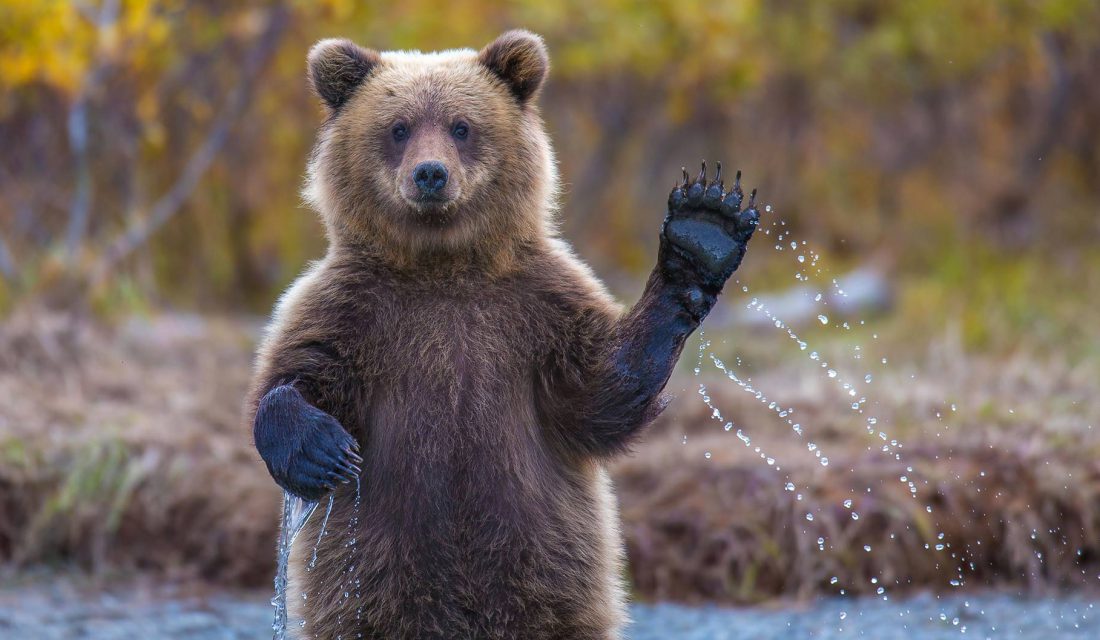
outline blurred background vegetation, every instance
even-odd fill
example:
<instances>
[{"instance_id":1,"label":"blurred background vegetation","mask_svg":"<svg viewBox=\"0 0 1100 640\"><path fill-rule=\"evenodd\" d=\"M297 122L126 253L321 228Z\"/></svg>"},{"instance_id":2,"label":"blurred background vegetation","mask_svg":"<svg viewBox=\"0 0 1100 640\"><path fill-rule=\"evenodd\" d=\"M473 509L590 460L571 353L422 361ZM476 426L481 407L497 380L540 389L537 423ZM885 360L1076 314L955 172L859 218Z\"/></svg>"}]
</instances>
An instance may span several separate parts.
<instances>
[{"instance_id":1,"label":"blurred background vegetation","mask_svg":"<svg viewBox=\"0 0 1100 640\"><path fill-rule=\"evenodd\" d=\"M0 508L0 560L74 559L95 567L122 553L144 568L170 566L252 585L268 581L278 497L237 421L257 322L304 264L325 250L321 226L297 195L322 112L305 81L305 53L317 38L343 36L380 50L481 47L506 28L525 27L546 37L553 67L541 105L562 167L562 234L625 301L631 299L653 263L663 203L682 166L706 157L740 168L772 207L738 278L706 326L716 351L801 414L809 436L833 451L826 471L771 413L729 383L711 393L770 452L783 452L784 477L730 437L693 396L680 403L642 451L617 471L635 588L652 597L752 601L775 594L830 592L830 575L866 590L870 574L900 586L943 585L958 572L916 550L944 539L969 552L975 576L1058 585L1095 574L1100 561L1100 441L1095 393L1100 366L1100 5L1095 0L717 1L632 2L624 0L389 2L220 2L213 0L0 0L0 397ZM918 471L877 455L880 443L793 342L767 323L748 340L733 334L749 296L780 295L813 279L821 290L850 273L872 274L888 291L870 316L829 306L830 325L779 314L831 359L863 374L876 362L874 409L892 436L906 436ZM792 240L813 253L814 274L780 248ZM867 501L857 523L838 505L852 494ZM898 474L922 477L913 502ZM836 534L847 541L819 550L812 540ZM782 488L791 479L805 489L805 503ZM856 543L874 543L875 555L855 555ZM679 377L669 387L694 394Z\"/></svg>"},{"instance_id":2,"label":"blurred background vegetation","mask_svg":"<svg viewBox=\"0 0 1100 640\"><path fill-rule=\"evenodd\" d=\"M1100 182L1100 6L1089 0L964 0L776 2L491 2L469 0L356 3L351 1L234 3L193 0L7 1L0 4L0 308L10 309L27 296L68 304L83 299L98 309L161 308L263 312L306 261L324 251L320 226L298 197L307 155L323 113L304 79L304 53L317 38L342 35L376 49L480 47L506 28L524 26L546 37L554 66L542 106L560 159L564 186L564 233L617 291L630 288L651 265L662 202L681 165L707 156L741 167L797 237L811 239L835 269L870 262L910 290L925 313L959 313L967 323L967 340L980 347L1022 329L1049 332L1052 340L1076 339L1071 327L1034 324L1058 316L1062 298L1097 284ZM751 259L744 277L763 287L791 284L789 268ZM1004 312L1004 333L988 319L991 307Z\"/></svg>"}]
</instances>

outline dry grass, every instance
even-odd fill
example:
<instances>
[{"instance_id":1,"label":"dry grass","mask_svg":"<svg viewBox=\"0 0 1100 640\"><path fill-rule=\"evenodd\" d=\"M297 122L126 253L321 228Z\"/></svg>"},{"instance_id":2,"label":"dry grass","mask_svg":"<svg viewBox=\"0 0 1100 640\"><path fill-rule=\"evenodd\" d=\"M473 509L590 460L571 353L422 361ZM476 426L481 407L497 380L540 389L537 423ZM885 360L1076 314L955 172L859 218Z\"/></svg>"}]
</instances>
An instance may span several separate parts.
<instances>
[{"instance_id":1,"label":"dry grass","mask_svg":"<svg viewBox=\"0 0 1100 640\"><path fill-rule=\"evenodd\" d=\"M879 367L883 352L903 350L897 343L885 348L874 340L816 340L841 375L833 379L794 345L769 342L768 336L741 336L737 343L750 349L735 374L766 394L762 401L703 364L704 381L713 406L752 439L748 447L714 417L697 394L698 380L683 380L675 410L636 453L618 466L617 474L635 586L642 594L659 599L753 602L778 595L804 596L821 593L873 593L882 585L890 594L914 588L951 589L953 579L970 586L1009 585L1033 589L1100 584L1100 429L1100 409L1094 401L1097 362L1086 359L1073 367L1021 350L1002 358L966 356L950 332L920 350L908 349L920 368L900 362ZM857 414L841 384L858 381L859 395L869 398ZM777 412L786 408L805 433L800 437ZM727 365L736 363L737 353L719 344L719 354ZM872 434L866 427L870 416L878 418ZM862 380L865 371L874 371L872 385ZM825 467L815 455L818 451L830 460Z\"/></svg>"},{"instance_id":2,"label":"dry grass","mask_svg":"<svg viewBox=\"0 0 1100 640\"><path fill-rule=\"evenodd\" d=\"M278 497L238 421L242 390L247 381L252 334L242 324L211 322L185 317L168 317L149 322L137 320L110 329L58 315L37 314L12 317L0 333L0 396L6 399L0 414L0 510L0 557L21 565L73 560L93 570L121 567L253 583L266 580L273 562L273 530Z\"/></svg>"},{"instance_id":3,"label":"dry grass","mask_svg":"<svg viewBox=\"0 0 1100 640\"><path fill-rule=\"evenodd\" d=\"M922 369L937 372L912 379L906 366L883 367L867 392L882 429L901 442L901 462L880 450L885 442L867 432L832 380L802 360L758 362L754 384L797 415L806 435L798 437L774 411L724 378L707 377L713 403L753 438L751 449L711 418L690 377L678 378L679 399L635 454L615 466L635 591L644 598L749 602L778 595L871 592L883 584L892 594L911 587L948 588L961 566L966 585L1010 584L1039 588L1095 583L1100 572L1100 444L1089 425L1100 425L1091 399L1098 372L1090 362L1064 369L1022 352L1006 359L961 358L950 338L921 355ZM176 316L135 319L111 328L49 313L15 315L0 330L0 545L0 560L17 567L72 561L93 571L133 569L247 585L266 583L272 570L278 496L238 419L256 325ZM806 448L811 441L830 458L825 467ZM755 450L757 446L780 467L769 466ZM914 496L901 476L914 481Z\"/></svg>"}]
</instances>

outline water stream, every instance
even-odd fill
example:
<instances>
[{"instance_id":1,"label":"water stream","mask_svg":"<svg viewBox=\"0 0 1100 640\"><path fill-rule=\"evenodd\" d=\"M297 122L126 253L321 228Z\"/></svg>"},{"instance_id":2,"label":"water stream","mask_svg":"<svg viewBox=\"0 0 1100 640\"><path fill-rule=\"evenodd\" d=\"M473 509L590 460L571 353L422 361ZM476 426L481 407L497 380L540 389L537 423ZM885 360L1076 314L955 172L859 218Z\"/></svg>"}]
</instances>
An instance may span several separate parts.
<instances>
[{"instance_id":1,"label":"water stream","mask_svg":"<svg viewBox=\"0 0 1100 640\"><path fill-rule=\"evenodd\" d=\"M289 558L294 542L311 515L316 509L320 502L304 500L288 492L284 492L283 518L279 537L277 561L277 570L274 582L275 593L271 600L271 604L276 609L272 624L273 640L286 640L289 621L287 602L288 570ZM317 543L324 534L325 524L332 509L333 498L330 493L328 505ZM317 544L315 544L310 569L316 561Z\"/></svg>"}]
</instances>

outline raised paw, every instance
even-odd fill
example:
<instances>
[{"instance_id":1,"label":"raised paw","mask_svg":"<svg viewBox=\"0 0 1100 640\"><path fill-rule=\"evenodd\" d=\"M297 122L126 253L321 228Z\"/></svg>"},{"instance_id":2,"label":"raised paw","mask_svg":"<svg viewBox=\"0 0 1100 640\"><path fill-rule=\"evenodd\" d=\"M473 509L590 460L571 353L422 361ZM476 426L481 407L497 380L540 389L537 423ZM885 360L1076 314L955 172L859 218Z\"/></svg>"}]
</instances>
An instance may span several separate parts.
<instances>
[{"instance_id":1,"label":"raised paw","mask_svg":"<svg viewBox=\"0 0 1100 640\"><path fill-rule=\"evenodd\" d=\"M661 234L661 267L667 275L676 280L698 285L710 293L717 293L740 264L745 253L747 244L759 222L759 213L755 206L756 190L751 191L744 211L742 207L744 195L740 183L741 172L737 172L733 187L727 193L724 189L721 163L717 163L717 170L713 180L708 182L705 161L697 178L692 182L685 168L681 180L670 193L667 212Z\"/></svg>"},{"instance_id":2,"label":"raised paw","mask_svg":"<svg viewBox=\"0 0 1100 640\"><path fill-rule=\"evenodd\" d=\"M348 483L360 475L362 460L358 453L358 444L335 418L308 403L292 385L284 385L271 390L261 401L254 424L255 445L277 485L298 496L310 500L316 500L335 488L338 483Z\"/></svg>"}]
</instances>

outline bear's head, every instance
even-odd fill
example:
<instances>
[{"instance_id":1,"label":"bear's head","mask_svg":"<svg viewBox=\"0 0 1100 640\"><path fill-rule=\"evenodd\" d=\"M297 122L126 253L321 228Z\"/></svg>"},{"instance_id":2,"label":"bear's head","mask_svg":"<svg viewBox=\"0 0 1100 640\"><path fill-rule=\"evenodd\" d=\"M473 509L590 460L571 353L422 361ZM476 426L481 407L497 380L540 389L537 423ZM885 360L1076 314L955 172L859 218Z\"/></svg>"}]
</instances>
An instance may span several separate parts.
<instances>
[{"instance_id":1,"label":"bear's head","mask_svg":"<svg viewBox=\"0 0 1100 640\"><path fill-rule=\"evenodd\" d=\"M526 31L509 31L480 51L456 50L435 53L370 51L347 40L324 40L313 46L308 58L309 79L329 112L310 161L305 197L322 215L332 243L359 246L412 265L435 256L506 253L547 234L557 183L555 161L535 102L548 70L548 58L542 39Z\"/></svg>"}]
</instances>

